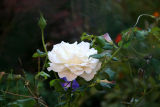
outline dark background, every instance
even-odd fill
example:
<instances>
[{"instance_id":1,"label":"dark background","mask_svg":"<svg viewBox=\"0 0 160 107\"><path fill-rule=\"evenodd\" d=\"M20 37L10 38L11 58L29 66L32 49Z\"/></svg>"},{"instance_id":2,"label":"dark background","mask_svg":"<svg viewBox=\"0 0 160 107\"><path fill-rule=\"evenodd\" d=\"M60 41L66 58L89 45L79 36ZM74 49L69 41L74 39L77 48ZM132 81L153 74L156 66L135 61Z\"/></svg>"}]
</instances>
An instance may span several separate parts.
<instances>
[{"instance_id":1,"label":"dark background","mask_svg":"<svg viewBox=\"0 0 160 107\"><path fill-rule=\"evenodd\" d=\"M160 12L160 0L153 0L155 1L149 0L0 0L0 70L2 71L4 70L9 73L12 68L15 72L19 72L19 69L24 69L30 72L36 72L37 64L37 59L32 59L32 54L38 49L43 50L41 39L41 33L39 28L37 24L39 17L40 10L44 15L44 16L47 21L47 26L45 30L45 41L49 44L48 49L50 49L53 45L62 41L71 42L80 41L80 37L83 32L87 32L89 34L102 35L107 32L108 32L113 39L123 30L130 27L134 25L138 16L143 13L153 14L155 12ZM138 26L143 29L147 23L144 18Z\"/></svg>"}]
</instances>

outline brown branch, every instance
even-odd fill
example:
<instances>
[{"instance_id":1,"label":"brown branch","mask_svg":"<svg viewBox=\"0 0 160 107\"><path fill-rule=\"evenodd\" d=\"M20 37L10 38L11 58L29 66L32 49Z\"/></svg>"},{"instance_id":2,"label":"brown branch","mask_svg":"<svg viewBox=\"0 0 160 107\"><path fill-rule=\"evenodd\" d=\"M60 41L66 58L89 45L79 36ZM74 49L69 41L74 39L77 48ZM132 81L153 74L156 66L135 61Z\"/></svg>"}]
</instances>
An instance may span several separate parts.
<instances>
[{"instance_id":1,"label":"brown branch","mask_svg":"<svg viewBox=\"0 0 160 107\"><path fill-rule=\"evenodd\" d=\"M49 107L47 105L43 103L44 101L42 99L35 97L23 95L18 94L6 91L0 90L0 92L12 95L21 97L30 98L37 99L41 105L42 104L44 107Z\"/></svg>"},{"instance_id":2,"label":"brown branch","mask_svg":"<svg viewBox=\"0 0 160 107\"><path fill-rule=\"evenodd\" d=\"M27 84L26 86L31 95L37 98L37 96L35 96Z\"/></svg>"},{"instance_id":3,"label":"brown branch","mask_svg":"<svg viewBox=\"0 0 160 107\"><path fill-rule=\"evenodd\" d=\"M0 90L0 92L7 93L7 94L10 94L15 96L25 97L25 98L33 98L33 99L36 99L38 101L38 103L42 104L44 107L48 107L46 103L44 100L38 97L38 95L37 96L32 92L32 90L30 89L30 84L29 84L29 81L26 80L25 77L23 77L21 75L15 75L15 76L19 76L20 79L22 79L24 81L25 85L29 92L32 96L25 96L25 95L20 95L20 94L12 93L13 92L3 91L3 90ZM1 74L3 74L3 75L9 75L9 73L5 73L3 74L3 72L2 73L0 72L0 77L1 77ZM1 78L0 79L1 79Z\"/></svg>"},{"instance_id":4,"label":"brown branch","mask_svg":"<svg viewBox=\"0 0 160 107\"><path fill-rule=\"evenodd\" d=\"M4 93L9 94L16 96L24 97L28 98L32 98L36 99L38 98L30 96L22 95L18 94L6 91L4 91L0 90L0 91Z\"/></svg>"},{"instance_id":5,"label":"brown branch","mask_svg":"<svg viewBox=\"0 0 160 107\"><path fill-rule=\"evenodd\" d=\"M37 94L37 97L31 90L29 86L30 86L29 82L24 82L27 84L25 84L27 88L31 95L35 97L36 98L38 98L37 102L39 100L40 100L42 104L43 101L43 105L45 103L46 105L46 102L42 99L39 98Z\"/></svg>"}]
</instances>

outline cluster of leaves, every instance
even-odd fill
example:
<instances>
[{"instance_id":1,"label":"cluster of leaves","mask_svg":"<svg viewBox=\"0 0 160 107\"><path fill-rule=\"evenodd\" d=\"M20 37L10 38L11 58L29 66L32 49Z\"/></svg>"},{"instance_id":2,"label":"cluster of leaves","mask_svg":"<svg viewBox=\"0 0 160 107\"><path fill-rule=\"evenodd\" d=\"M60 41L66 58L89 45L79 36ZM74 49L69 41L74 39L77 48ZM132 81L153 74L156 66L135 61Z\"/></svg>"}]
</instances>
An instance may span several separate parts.
<instances>
[{"instance_id":1,"label":"cluster of leaves","mask_svg":"<svg viewBox=\"0 0 160 107\"><path fill-rule=\"evenodd\" d=\"M102 67L97 75L96 79L99 79L100 84L96 84L95 87L94 94L83 104L86 106L93 106L92 97L101 97L101 102L100 106L112 106L116 107L131 106L141 106L148 107L153 106L155 107L160 106L159 101L160 96L159 94L160 84L159 86L160 76L160 39L160 28L156 26L152 26L152 27L145 30L142 30L136 27L131 28L127 30L121 32L122 40L118 42L117 47L113 44L111 45L105 40L104 36L83 35L82 38L83 39L94 41L93 47L97 49L99 53L91 56L91 57L99 59L102 61Z\"/></svg>"}]
</instances>

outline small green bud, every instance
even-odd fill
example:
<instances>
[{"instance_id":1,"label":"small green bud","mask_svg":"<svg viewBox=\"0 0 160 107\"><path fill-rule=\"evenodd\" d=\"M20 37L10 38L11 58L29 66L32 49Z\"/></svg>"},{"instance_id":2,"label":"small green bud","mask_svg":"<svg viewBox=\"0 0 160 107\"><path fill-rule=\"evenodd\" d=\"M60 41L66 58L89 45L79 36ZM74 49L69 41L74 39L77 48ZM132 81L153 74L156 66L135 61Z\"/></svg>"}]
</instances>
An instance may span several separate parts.
<instances>
[{"instance_id":1,"label":"small green bud","mask_svg":"<svg viewBox=\"0 0 160 107\"><path fill-rule=\"evenodd\" d=\"M97 79L96 82L99 83L100 83L100 79Z\"/></svg>"},{"instance_id":2,"label":"small green bud","mask_svg":"<svg viewBox=\"0 0 160 107\"><path fill-rule=\"evenodd\" d=\"M38 22L38 24L41 29L41 30L45 28L47 24L45 18L44 18L42 13L40 13L40 18Z\"/></svg>"}]
</instances>

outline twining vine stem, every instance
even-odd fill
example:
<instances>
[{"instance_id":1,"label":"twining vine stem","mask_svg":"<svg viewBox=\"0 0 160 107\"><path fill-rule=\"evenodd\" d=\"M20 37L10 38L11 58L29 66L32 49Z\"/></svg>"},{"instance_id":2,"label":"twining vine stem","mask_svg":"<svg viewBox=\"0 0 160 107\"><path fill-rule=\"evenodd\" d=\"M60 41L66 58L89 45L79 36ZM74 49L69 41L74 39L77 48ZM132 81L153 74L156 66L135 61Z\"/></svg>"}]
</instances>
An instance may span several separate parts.
<instances>
[{"instance_id":1,"label":"twining vine stem","mask_svg":"<svg viewBox=\"0 0 160 107\"><path fill-rule=\"evenodd\" d=\"M139 21L142 16L148 16L152 18L155 18L155 16L147 14L143 14L139 15L135 24L133 27L136 27Z\"/></svg>"}]
</instances>

